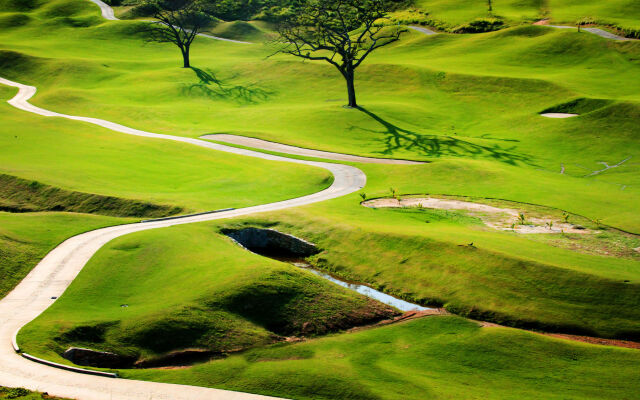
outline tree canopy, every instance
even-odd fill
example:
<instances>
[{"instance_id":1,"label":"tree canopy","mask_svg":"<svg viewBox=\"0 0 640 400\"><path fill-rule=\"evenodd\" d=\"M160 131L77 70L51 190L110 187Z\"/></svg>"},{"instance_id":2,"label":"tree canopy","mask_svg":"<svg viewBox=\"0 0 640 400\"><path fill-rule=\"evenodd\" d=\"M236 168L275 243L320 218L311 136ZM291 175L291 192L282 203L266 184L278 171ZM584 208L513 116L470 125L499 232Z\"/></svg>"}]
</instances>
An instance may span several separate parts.
<instances>
[{"instance_id":1,"label":"tree canopy","mask_svg":"<svg viewBox=\"0 0 640 400\"><path fill-rule=\"evenodd\" d=\"M309 60L318 60L325 61L337 68L347 82L348 107L357 107L354 81L356 68L361 65L368 55L375 50L398 40L404 30L383 24L381 20L386 17L388 11L393 7L393 3L383 0L309 0L297 6L297 11L278 24L279 41L284 45L280 52Z\"/></svg>"}]
</instances>

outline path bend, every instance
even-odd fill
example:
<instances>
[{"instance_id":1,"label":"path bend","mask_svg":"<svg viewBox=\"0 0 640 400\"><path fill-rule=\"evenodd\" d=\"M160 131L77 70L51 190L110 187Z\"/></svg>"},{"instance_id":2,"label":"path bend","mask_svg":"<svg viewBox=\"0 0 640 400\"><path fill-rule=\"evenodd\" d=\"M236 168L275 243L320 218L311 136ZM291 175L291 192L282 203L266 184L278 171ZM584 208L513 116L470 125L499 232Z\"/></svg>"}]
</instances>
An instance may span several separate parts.
<instances>
[{"instance_id":1,"label":"path bend","mask_svg":"<svg viewBox=\"0 0 640 400\"><path fill-rule=\"evenodd\" d=\"M424 164L424 162L396 159L365 157L347 154L337 153L317 150L293 146L250 137L228 134L209 134L201 136L202 139L211 140L259 149L281 153L310 157L340 161L365 163L384 164L393 164L397 165L401 164L408 165Z\"/></svg>"},{"instance_id":2,"label":"path bend","mask_svg":"<svg viewBox=\"0 0 640 400\"><path fill-rule=\"evenodd\" d=\"M88 0L96 4L100 8L103 19L114 21L119 20L115 15L113 8L107 4L100 0ZM253 44L249 42L237 40L220 37L202 33L199 33L198 36L200 36L216 40L224 41L242 44Z\"/></svg>"},{"instance_id":3,"label":"path bend","mask_svg":"<svg viewBox=\"0 0 640 400\"><path fill-rule=\"evenodd\" d=\"M62 114L31 105L28 101L36 92L35 87L0 78L0 84L18 88L18 93L7 103L19 109L46 117L57 117L85 122L125 134L187 143L214 150L272 161L300 164L326 169L334 175L334 181L331 186L317 193L282 201L211 214L191 216L169 220L114 226L87 232L68 239L47 254L16 288L0 301L0 385L25 387L34 390L45 391L55 395L86 400L124 399L129 400L169 399L173 400L264 399L268 397L244 393L190 386L141 381L116 379L80 374L35 363L23 358L14 351L12 343L15 332L46 310L62 294L93 255L104 245L115 238L131 233L176 225L229 218L305 205L344 196L360 189L366 184L366 174L353 166L323 162L299 160L228 146L191 138L148 132L131 128L106 120Z\"/></svg>"}]
</instances>

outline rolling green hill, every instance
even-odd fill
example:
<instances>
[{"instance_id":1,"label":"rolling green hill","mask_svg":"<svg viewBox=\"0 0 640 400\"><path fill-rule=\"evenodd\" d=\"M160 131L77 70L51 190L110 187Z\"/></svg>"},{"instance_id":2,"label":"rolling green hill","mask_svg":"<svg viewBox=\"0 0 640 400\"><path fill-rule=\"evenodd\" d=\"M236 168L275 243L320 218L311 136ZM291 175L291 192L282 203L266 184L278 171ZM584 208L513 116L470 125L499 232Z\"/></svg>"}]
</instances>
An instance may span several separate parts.
<instances>
[{"instance_id":1,"label":"rolling green hill","mask_svg":"<svg viewBox=\"0 0 640 400\"><path fill-rule=\"evenodd\" d=\"M31 103L59 112L105 119L143 130L193 137L211 133L232 133L316 149L360 155L426 161L418 165L355 165L367 174L366 198L416 194L468 196L480 202L502 201L530 215L543 210L560 218L565 213L592 232L585 237L574 234L521 235L489 228L472 215L444 210L373 210L361 206L359 194L275 214L141 232L115 240L101 249L58 301L20 333L19 342L30 353L65 363L60 352L74 345L113 351L147 360L192 348L211 351L221 358L184 369L119 371L125 377L210 386L297 398L397 398L399 391L407 398L632 398L639 383L638 351L566 342L507 328L482 328L460 317L434 317L353 333L338 333L297 343L284 343L285 336L318 336L389 316L377 305L294 267L243 251L219 233L223 227L270 226L318 243L324 251L309 260L319 268L422 304L440 305L463 316L527 328L630 339L640 337L638 248L640 188L640 80L640 41L615 42L590 34L529 24L536 19L549 16L552 22L568 23L587 16L628 27L638 21L633 3L494 1L494 12L511 27L488 33L424 35L410 30L400 41L373 54L356 73L360 109L345 109L345 85L332 66L273 54L273 44L260 41L269 26L245 21L219 24L220 34L258 41L254 44L238 44L198 38L192 50L192 69L181 69L179 53L172 45L146 43L136 32L137 21L103 21L94 5L84 0L4 1L0 4L0 76L39 87ZM63 190L160 204L192 211L259 204L314 192L328 186L332 179L323 171L280 163L256 161L181 144L125 136L73 121L33 116L1 103L0 173L40 182ZM12 287L54 244L79 231L130 220L66 213L0 214L0 230L11 261ZM486 2L423 1L412 6L454 27L486 16ZM564 119L543 118L542 112L572 112L580 116ZM0 86L1 98L9 99L15 91ZM99 333L96 338L77 335L86 330ZM44 231L29 228L36 219Z\"/></svg>"}]
</instances>

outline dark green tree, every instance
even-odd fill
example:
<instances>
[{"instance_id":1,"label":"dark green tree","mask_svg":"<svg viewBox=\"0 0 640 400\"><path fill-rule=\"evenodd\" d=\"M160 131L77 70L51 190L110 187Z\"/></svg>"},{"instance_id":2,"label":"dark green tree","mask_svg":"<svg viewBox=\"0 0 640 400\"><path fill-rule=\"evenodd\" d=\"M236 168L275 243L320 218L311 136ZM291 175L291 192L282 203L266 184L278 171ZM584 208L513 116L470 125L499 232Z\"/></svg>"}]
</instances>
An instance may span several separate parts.
<instances>
[{"instance_id":1,"label":"dark green tree","mask_svg":"<svg viewBox=\"0 0 640 400\"><path fill-rule=\"evenodd\" d=\"M195 0L147 0L146 4L154 10L153 17L156 21L144 25L141 29L149 41L173 43L180 49L183 59L183 68L190 68L190 48L198 33L211 19L203 12L200 3Z\"/></svg>"},{"instance_id":2,"label":"dark green tree","mask_svg":"<svg viewBox=\"0 0 640 400\"><path fill-rule=\"evenodd\" d=\"M357 107L355 87L355 71L372 51L396 41L405 30L394 27L385 26L378 22L385 17L394 4L384 0L308 0L297 7L295 13L281 21L278 25L279 40L284 46L278 51L308 60L318 60L325 61L336 67L346 81L349 107Z\"/></svg>"}]
</instances>

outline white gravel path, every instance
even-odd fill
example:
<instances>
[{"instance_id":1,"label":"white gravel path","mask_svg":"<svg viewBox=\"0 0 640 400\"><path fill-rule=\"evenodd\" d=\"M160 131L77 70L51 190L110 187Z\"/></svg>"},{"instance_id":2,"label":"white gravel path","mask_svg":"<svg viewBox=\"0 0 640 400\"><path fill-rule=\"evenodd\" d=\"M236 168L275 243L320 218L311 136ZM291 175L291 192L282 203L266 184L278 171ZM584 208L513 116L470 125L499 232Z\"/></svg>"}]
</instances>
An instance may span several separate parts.
<instances>
[{"instance_id":1,"label":"white gravel path","mask_svg":"<svg viewBox=\"0 0 640 400\"><path fill-rule=\"evenodd\" d=\"M101 11L102 17L108 20L113 20L111 21L119 20L115 15L112 7L100 0L88 0L99 6ZM206 37L206 38L223 41L242 44L253 44L250 42L242 41L220 37L206 34L202 33L199 33L198 36ZM150 22L155 22L153 21L147 21Z\"/></svg>"},{"instance_id":2,"label":"white gravel path","mask_svg":"<svg viewBox=\"0 0 640 400\"><path fill-rule=\"evenodd\" d=\"M424 27L418 26L408 26L408 28L413 30L416 31L417 31L426 35L435 35L439 33L429 29Z\"/></svg>"},{"instance_id":3,"label":"white gravel path","mask_svg":"<svg viewBox=\"0 0 640 400\"><path fill-rule=\"evenodd\" d=\"M215 150L277 162L286 162L323 168L334 174L334 182L329 188L310 195L278 202L217 213L193 216L163 221L140 223L104 228L78 235L67 240L50 252L13 291L0 301L0 385L25 387L34 390L45 391L55 395L86 400L121 399L133 400L166 399L176 400L217 399L258 399L262 396L190 386L106 378L79 374L31 362L20 356L13 349L12 342L15 332L49 307L66 289L88 261L103 245L116 238L134 232L183 224L229 218L305 205L343 196L361 189L366 184L366 176L361 170L347 165L299 160L231 147L191 138L146 132L100 119L61 114L31 105L28 101L36 92L36 88L0 78L0 84L16 87L20 92L7 103L19 109L46 117L59 117L92 124L121 133L151 138L183 142Z\"/></svg>"},{"instance_id":4,"label":"white gravel path","mask_svg":"<svg viewBox=\"0 0 640 400\"><path fill-rule=\"evenodd\" d=\"M104 18L108 20L118 20L118 18L116 18L114 14L114 10L107 4L100 0L89 0L99 6L103 17Z\"/></svg>"},{"instance_id":5,"label":"white gravel path","mask_svg":"<svg viewBox=\"0 0 640 400\"><path fill-rule=\"evenodd\" d=\"M228 134L208 134L200 137L206 139L249 147L276 152L317 158L328 159L340 161L368 163L385 164L402 164L409 165L424 164L421 162L404 160L364 157L346 154L337 153L315 150L287 145L255 138Z\"/></svg>"},{"instance_id":6,"label":"white gravel path","mask_svg":"<svg viewBox=\"0 0 640 400\"><path fill-rule=\"evenodd\" d=\"M586 27L580 29L588 32L607 39L615 40L620 41L625 41L636 40L638 39L633 39L620 36L604 30L599 28ZM554 28L561 29L578 29L574 26L554 25L542 25L547 26Z\"/></svg>"}]
</instances>

